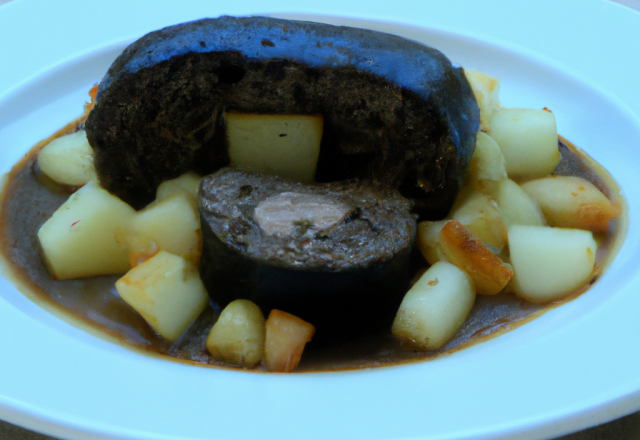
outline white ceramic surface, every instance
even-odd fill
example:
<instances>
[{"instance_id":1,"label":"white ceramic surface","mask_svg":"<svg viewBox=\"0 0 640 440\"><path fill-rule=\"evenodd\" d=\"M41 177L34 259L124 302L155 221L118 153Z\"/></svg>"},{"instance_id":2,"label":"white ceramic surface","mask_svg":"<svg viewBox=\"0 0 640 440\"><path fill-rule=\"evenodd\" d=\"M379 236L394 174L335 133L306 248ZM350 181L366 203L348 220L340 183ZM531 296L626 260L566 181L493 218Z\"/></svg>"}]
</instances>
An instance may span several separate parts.
<instances>
[{"instance_id":1,"label":"white ceramic surface","mask_svg":"<svg viewBox=\"0 0 640 440\"><path fill-rule=\"evenodd\" d=\"M434 45L463 66L478 68L503 79L501 98L505 106L548 107L556 113L560 133L592 155L614 175L629 203L630 224L625 243L611 267L593 288L579 298L510 333L438 360L384 368L349 372L282 375L259 374L191 366L144 356L81 331L29 301L3 278L0 287L0 418L37 430L68 439L368 439L541 439L569 432L640 409L640 353L635 342L640 330L640 180L637 169L640 159L640 44L640 14L604 0L542 0L534 2L488 1L447 1L386 2L325 0L322 4L283 0L274 5L250 1L223 4L206 1L144 0L140 1L18 0L0 8L0 172L6 172L31 146L80 114L87 91L127 43L144 33L166 25L206 16L270 13L321 14L315 19L348 23L390 31ZM351 17L372 22L336 19L329 16Z\"/></svg>"}]
</instances>

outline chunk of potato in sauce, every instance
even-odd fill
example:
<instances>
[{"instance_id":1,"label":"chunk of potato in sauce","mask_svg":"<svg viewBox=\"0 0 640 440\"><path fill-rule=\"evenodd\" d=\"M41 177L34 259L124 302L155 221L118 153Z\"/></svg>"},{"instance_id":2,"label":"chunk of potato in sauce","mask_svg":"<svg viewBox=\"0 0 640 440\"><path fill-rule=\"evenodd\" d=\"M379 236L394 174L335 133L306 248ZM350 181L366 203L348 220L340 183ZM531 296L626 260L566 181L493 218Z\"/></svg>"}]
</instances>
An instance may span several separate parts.
<instances>
[{"instance_id":1,"label":"chunk of potato in sauce","mask_svg":"<svg viewBox=\"0 0 640 440\"><path fill-rule=\"evenodd\" d=\"M8 177L2 201L0 224L1 253L7 267L5 271L25 295L53 313L79 327L136 350L201 364L222 365L207 352L206 339L219 311L208 307L185 333L173 343L159 337L136 312L119 297L114 286L117 276L111 276L57 281L52 279L40 255L37 233L38 229L69 196L72 189L55 184L42 174L37 165L37 152L52 139L77 130L82 121L75 121L35 147L12 171ZM296 371L336 370L378 366L429 358L453 351L508 331L538 316L545 311L571 299L544 305L528 303L512 294L501 293L491 296L479 296L467 320L448 343L438 350L429 353L404 349L388 330L335 342L310 342ZM566 143L561 143L562 162L556 172L585 177L601 189L611 198L616 198L619 192L612 178L584 154ZM620 223L625 221L622 215L608 233L597 235L600 245L597 257L597 270L592 282L599 276L619 245L622 238ZM417 274L428 265L416 249L413 265ZM396 311L389 311L389 330ZM576 295L587 289L588 285L578 290ZM265 369L260 363L257 369Z\"/></svg>"}]
</instances>

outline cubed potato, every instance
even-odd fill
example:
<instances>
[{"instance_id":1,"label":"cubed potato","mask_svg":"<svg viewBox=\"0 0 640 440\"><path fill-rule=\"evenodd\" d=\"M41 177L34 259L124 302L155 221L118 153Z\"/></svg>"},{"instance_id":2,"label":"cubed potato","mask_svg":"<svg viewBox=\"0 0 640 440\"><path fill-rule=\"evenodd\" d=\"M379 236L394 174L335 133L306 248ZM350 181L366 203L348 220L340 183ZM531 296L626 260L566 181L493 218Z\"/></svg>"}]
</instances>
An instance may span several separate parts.
<instances>
[{"instance_id":1,"label":"cubed potato","mask_svg":"<svg viewBox=\"0 0 640 440\"><path fill-rule=\"evenodd\" d=\"M533 199L538 203L549 225L558 227L584 229L597 233L605 233L609 227L609 222L620 214L620 209L619 205L612 203L601 191L588 181L580 177L562 176L551 176L523 183L522 189Z\"/></svg>"},{"instance_id":2,"label":"cubed potato","mask_svg":"<svg viewBox=\"0 0 640 440\"><path fill-rule=\"evenodd\" d=\"M416 240L419 248L422 254L428 263L432 265L439 261L445 259L438 237L441 230L448 220L444 220L442 221L423 221L418 224Z\"/></svg>"},{"instance_id":3,"label":"cubed potato","mask_svg":"<svg viewBox=\"0 0 640 440\"><path fill-rule=\"evenodd\" d=\"M471 86L479 106L480 110L480 129L484 132L490 132L490 125L493 114L502 107L499 101L499 88L500 80L485 73L473 70L465 69L465 75Z\"/></svg>"},{"instance_id":4,"label":"cubed potato","mask_svg":"<svg viewBox=\"0 0 640 440\"><path fill-rule=\"evenodd\" d=\"M275 309L270 312L265 326L266 332L264 358L264 363L270 372L289 372L294 370L297 366L301 358L306 343L310 341L315 332L315 327L311 324L291 314Z\"/></svg>"},{"instance_id":5,"label":"cubed potato","mask_svg":"<svg viewBox=\"0 0 640 440\"><path fill-rule=\"evenodd\" d=\"M96 184L93 180L73 194L42 226L38 232L38 237L48 269L53 278L64 279L123 273L131 268L127 251L115 238L115 231L130 223L135 213L131 207Z\"/></svg>"},{"instance_id":6,"label":"cubed potato","mask_svg":"<svg viewBox=\"0 0 640 440\"><path fill-rule=\"evenodd\" d=\"M505 158L507 175L512 179L519 179L540 177L550 174L560 162L560 157L555 117L552 113L544 110L528 109L501 109L492 116L490 136L497 142Z\"/></svg>"},{"instance_id":7,"label":"cubed potato","mask_svg":"<svg viewBox=\"0 0 640 440\"><path fill-rule=\"evenodd\" d=\"M459 194L449 215L451 219L456 220L466 228L476 237L501 251L507 242L507 230L496 203L486 195L472 188L465 187Z\"/></svg>"},{"instance_id":8,"label":"cubed potato","mask_svg":"<svg viewBox=\"0 0 640 440\"><path fill-rule=\"evenodd\" d=\"M205 309L208 304L208 294L200 278L197 267L183 258L161 250L153 257L132 269L116 282L116 288L121 297L138 312L153 329L163 337L174 342Z\"/></svg>"},{"instance_id":9,"label":"cubed potato","mask_svg":"<svg viewBox=\"0 0 640 440\"><path fill-rule=\"evenodd\" d=\"M547 224L542 212L536 201L531 198L518 184L509 179L504 179L496 182L492 181L485 181L481 183L482 192L486 193L497 203L499 211L506 226L517 224L522 225L532 225L543 226Z\"/></svg>"},{"instance_id":10,"label":"cubed potato","mask_svg":"<svg viewBox=\"0 0 640 440\"><path fill-rule=\"evenodd\" d=\"M467 273L471 278L478 294L489 295L496 294L506 287L514 272L498 257L489 250L481 241L476 238L465 228L456 221L449 221L444 226L438 236L442 251L447 260Z\"/></svg>"},{"instance_id":11,"label":"cubed potato","mask_svg":"<svg viewBox=\"0 0 640 440\"><path fill-rule=\"evenodd\" d=\"M190 194L197 200L200 184L203 178L195 173L193 172L187 172L177 178L165 181L159 185L156 194L156 200L160 200L175 192L184 191Z\"/></svg>"},{"instance_id":12,"label":"cubed potato","mask_svg":"<svg viewBox=\"0 0 640 440\"><path fill-rule=\"evenodd\" d=\"M231 165L239 168L302 182L312 182L315 177L323 129L323 119L321 115L269 115L225 113L226 130L229 147L229 156Z\"/></svg>"},{"instance_id":13,"label":"cubed potato","mask_svg":"<svg viewBox=\"0 0 640 440\"><path fill-rule=\"evenodd\" d=\"M454 265L448 262L441 261L430 267L418 281L406 294L400 306L392 326L392 334L404 344L418 350L425 351L438 350L450 340L469 314L475 300L475 291L473 283L466 273Z\"/></svg>"},{"instance_id":14,"label":"cubed potato","mask_svg":"<svg viewBox=\"0 0 640 440\"><path fill-rule=\"evenodd\" d=\"M478 132L476 144L476 148L472 157L467 177L468 180L473 181L487 180L496 181L507 178L507 173L505 167L505 160L499 147L495 141L489 136L482 132Z\"/></svg>"},{"instance_id":15,"label":"cubed potato","mask_svg":"<svg viewBox=\"0 0 640 440\"><path fill-rule=\"evenodd\" d=\"M249 300L239 299L228 304L224 309L208 335L206 346L214 358L229 364L245 368L249 368L260 362L263 356L265 345L265 319L259 307Z\"/></svg>"},{"instance_id":16,"label":"cubed potato","mask_svg":"<svg viewBox=\"0 0 640 440\"><path fill-rule=\"evenodd\" d=\"M97 181L96 173L93 162L93 150L89 144L84 129L80 131L57 138L50 142L39 152L37 160L40 168L44 174L53 180L63 185L76 186L80 186L84 185L90 181Z\"/></svg>"},{"instance_id":17,"label":"cubed potato","mask_svg":"<svg viewBox=\"0 0 640 440\"><path fill-rule=\"evenodd\" d=\"M513 282L509 285L517 295L531 302L542 303L558 300L576 291L590 281L594 271L597 245L591 232L577 229L563 229L540 226L530 226L514 225L509 228L509 242L511 262L514 272Z\"/></svg>"},{"instance_id":18,"label":"cubed potato","mask_svg":"<svg viewBox=\"0 0 640 440\"><path fill-rule=\"evenodd\" d=\"M116 237L119 242L128 248L131 266L135 266L151 257L161 250L183 257L194 263L198 264L201 253L202 242L199 217L194 197L184 191L179 191L170 194L161 199L154 202L135 214L128 226L117 231Z\"/></svg>"}]
</instances>

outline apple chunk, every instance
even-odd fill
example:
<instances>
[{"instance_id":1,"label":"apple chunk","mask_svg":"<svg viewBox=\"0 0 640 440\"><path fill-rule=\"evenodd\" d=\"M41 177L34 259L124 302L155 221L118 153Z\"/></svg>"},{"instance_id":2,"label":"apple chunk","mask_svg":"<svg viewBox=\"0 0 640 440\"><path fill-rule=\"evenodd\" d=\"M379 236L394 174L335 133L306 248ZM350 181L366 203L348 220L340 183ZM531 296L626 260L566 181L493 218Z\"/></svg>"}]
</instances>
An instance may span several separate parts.
<instances>
[{"instance_id":1,"label":"apple chunk","mask_svg":"<svg viewBox=\"0 0 640 440\"><path fill-rule=\"evenodd\" d=\"M288 372L292 371L297 367L303 352L306 343L310 341L315 331L315 327L311 324L291 314L275 309L271 311L266 322L266 334L265 343L264 362L269 371L276 372Z\"/></svg>"},{"instance_id":2,"label":"apple chunk","mask_svg":"<svg viewBox=\"0 0 640 440\"><path fill-rule=\"evenodd\" d=\"M213 357L226 363L246 368L250 368L259 362L263 357L265 342L265 319L259 307L249 300L240 299L231 302L224 309L210 332L206 342L206 346Z\"/></svg>"},{"instance_id":3,"label":"apple chunk","mask_svg":"<svg viewBox=\"0 0 640 440\"><path fill-rule=\"evenodd\" d=\"M86 134L84 130L80 131L57 138L50 142L39 152L37 160L40 168L45 175L60 184L72 186L82 186L92 180L97 180L96 172L94 167L93 158L93 150L88 142Z\"/></svg>"},{"instance_id":4,"label":"apple chunk","mask_svg":"<svg viewBox=\"0 0 640 440\"><path fill-rule=\"evenodd\" d=\"M400 306L392 326L392 334L405 344L419 350L429 351L438 349L446 344L462 324L471 310L475 300L475 289L473 283L465 272L449 262L441 261L430 267L411 288L406 294Z\"/></svg>"},{"instance_id":5,"label":"apple chunk","mask_svg":"<svg viewBox=\"0 0 640 440\"><path fill-rule=\"evenodd\" d=\"M131 268L127 251L115 238L115 231L129 224L135 213L131 207L93 182L90 182L72 195L43 225L38 232L38 238L43 251L45 262L52 276L57 279L64 279L123 273Z\"/></svg>"},{"instance_id":6,"label":"apple chunk","mask_svg":"<svg viewBox=\"0 0 640 440\"><path fill-rule=\"evenodd\" d=\"M540 303L558 300L574 292L589 281L594 271L597 245L591 232L577 229L563 229L540 226L529 226L515 225L509 228L510 258L515 273L511 286L517 295L531 302Z\"/></svg>"},{"instance_id":7,"label":"apple chunk","mask_svg":"<svg viewBox=\"0 0 640 440\"><path fill-rule=\"evenodd\" d=\"M132 269L116 282L116 288L121 297L130 305L163 337L172 341L176 340L186 329L204 310L208 304L208 294L199 276L198 268L183 258L164 251L161 251L153 257Z\"/></svg>"},{"instance_id":8,"label":"apple chunk","mask_svg":"<svg viewBox=\"0 0 640 440\"><path fill-rule=\"evenodd\" d=\"M225 113L226 132L229 148L229 156L231 165L242 169L281 177L302 182L312 182L315 177L323 129L323 119L321 115L272 115Z\"/></svg>"}]
</instances>

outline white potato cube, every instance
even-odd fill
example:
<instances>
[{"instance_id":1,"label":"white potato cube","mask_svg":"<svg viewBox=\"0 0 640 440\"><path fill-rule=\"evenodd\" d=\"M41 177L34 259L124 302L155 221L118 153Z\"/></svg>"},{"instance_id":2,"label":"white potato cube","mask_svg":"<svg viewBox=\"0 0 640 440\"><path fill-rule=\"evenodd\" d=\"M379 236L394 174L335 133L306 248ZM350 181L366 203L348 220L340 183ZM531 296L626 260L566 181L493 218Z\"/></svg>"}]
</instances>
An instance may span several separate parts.
<instances>
[{"instance_id":1,"label":"white potato cube","mask_svg":"<svg viewBox=\"0 0 640 440\"><path fill-rule=\"evenodd\" d=\"M439 238L440 232L449 220L444 220L440 221L423 221L418 224L416 240L421 253L428 263L432 265L441 260L446 260Z\"/></svg>"},{"instance_id":2,"label":"white potato cube","mask_svg":"<svg viewBox=\"0 0 640 440\"><path fill-rule=\"evenodd\" d=\"M508 178L497 182L482 182L483 192L486 192L498 205L498 209L506 226L517 224L520 225L533 225L542 226L546 225L545 217L537 203L516 183Z\"/></svg>"},{"instance_id":3,"label":"white potato cube","mask_svg":"<svg viewBox=\"0 0 640 440\"><path fill-rule=\"evenodd\" d=\"M546 219L551 226L589 230L596 233L603 233L608 230L610 221L618 216L620 212L619 205L612 203L601 191L588 181L580 177L564 176L550 176L545 178L538 179L527 182L522 185L523 190L538 203Z\"/></svg>"},{"instance_id":4,"label":"white potato cube","mask_svg":"<svg viewBox=\"0 0 640 440\"><path fill-rule=\"evenodd\" d=\"M195 173L193 172L188 172L176 178L162 182L158 187L156 194L156 200L162 199L173 193L181 191L185 191L190 194L196 199L198 196L199 188L203 178Z\"/></svg>"},{"instance_id":5,"label":"white potato cube","mask_svg":"<svg viewBox=\"0 0 640 440\"><path fill-rule=\"evenodd\" d=\"M183 258L161 251L152 258L132 269L116 282L116 288L121 297L139 313L151 327L163 337L174 342L204 310L208 304L208 294L200 278L197 267Z\"/></svg>"},{"instance_id":6,"label":"white potato cube","mask_svg":"<svg viewBox=\"0 0 640 440\"><path fill-rule=\"evenodd\" d=\"M37 233L44 255L47 266L52 276L57 279L63 279L125 273L130 267L127 251L115 238L115 231L127 225L133 218L135 211L130 206L100 187L95 182L90 182L72 195L43 225Z\"/></svg>"},{"instance_id":7,"label":"white potato cube","mask_svg":"<svg viewBox=\"0 0 640 440\"><path fill-rule=\"evenodd\" d=\"M501 150L497 143L488 134L479 131L477 134L476 148L471 160L467 178L474 181L485 180L495 181L507 178L507 173L505 167L505 160Z\"/></svg>"},{"instance_id":8,"label":"white potato cube","mask_svg":"<svg viewBox=\"0 0 640 440\"><path fill-rule=\"evenodd\" d=\"M475 301L475 290L472 282L466 273L452 264L447 262L441 261L430 267L406 294L400 306L392 326L392 333L404 343L417 349L426 351L437 350L446 344L452 337L465 320Z\"/></svg>"},{"instance_id":9,"label":"white potato cube","mask_svg":"<svg viewBox=\"0 0 640 440\"><path fill-rule=\"evenodd\" d=\"M560 157L555 117L552 113L544 110L528 109L519 109L503 109L496 112L492 118L490 135L496 141L503 153L506 163L506 171L511 179L517 179L541 177L551 173L560 162Z\"/></svg>"},{"instance_id":10,"label":"white potato cube","mask_svg":"<svg viewBox=\"0 0 640 440\"><path fill-rule=\"evenodd\" d=\"M482 241L500 250L504 247L507 241L507 230L496 203L486 195L472 188L464 187L459 194L449 215L449 218L456 220L466 228L476 237Z\"/></svg>"},{"instance_id":11,"label":"white potato cube","mask_svg":"<svg viewBox=\"0 0 640 440\"><path fill-rule=\"evenodd\" d=\"M63 185L76 186L81 186L93 180L97 180L96 172L94 167L93 158L93 150L88 141L84 129L80 131L57 138L52 141L48 144L39 152L37 160L40 168L44 174L53 180Z\"/></svg>"},{"instance_id":12,"label":"white potato cube","mask_svg":"<svg viewBox=\"0 0 640 440\"><path fill-rule=\"evenodd\" d=\"M493 114L502 107L499 101L499 86L500 80L485 73L477 71L465 69L465 75L471 86L480 109L480 129L485 132L490 132L490 125Z\"/></svg>"},{"instance_id":13,"label":"white potato cube","mask_svg":"<svg viewBox=\"0 0 640 440\"><path fill-rule=\"evenodd\" d=\"M503 290L513 275L512 269L466 229L456 221L449 221L444 226L439 234L440 248L445 257L445 261L449 261L467 273L473 282L477 294L486 295L493 295Z\"/></svg>"},{"instance_id":14,"label":"white potato cube","mask_svg":"<svg viewBox=\"0 0 640 440\"><path fill-rule=\"evenodd\" d=\"M201 236L199 216L197 211L195 198L185 191L179 191L167 195L164 199L157 200L135 214L128 227L118 230L115 236L119 242L126 246L129 252L132 267L152 256L160 250L184 257L194 263L198 263L201 252Z\"/></svg>"},{"instance_id":15,"label":"white potato cube","mask_svg":"<svg viewBox=\"0 0 640 440\"><path fill-rule=\"evenodd\" d=\"M574 292L589 281L594 271L597 245L591 232L577 229L561 229L542 226L530 226L514 225L509 228L509 242L511 262L514 272L511 287L517 295L531 302L542 303L558 300Z\"/></svg>"},{"instance_id":16,"label":"white potato cube","mask_svg":"<svg viewBox=\"0 0 640 440\"><path fill-rule=\"evenodd\" d=\"M265 347L265 319L259 307L249 300L241 299L230 302L224 309L210 332L206 342L207 347L214 358L229 364L247 368L254 366L262 359Z\"/></svg>"},{"instance_id":17,"label":"white potato cube","mask_svg":"<svg viewBox=\"0 0 640 440\"><path fill-rule=\"evenodd\" d=\"M321 115L269 115L226 113L225 118L230 160L231 165L243 169L303 182L312 182L315 177L323 129L323 119Z\"/></svg>"}]
</instances>

